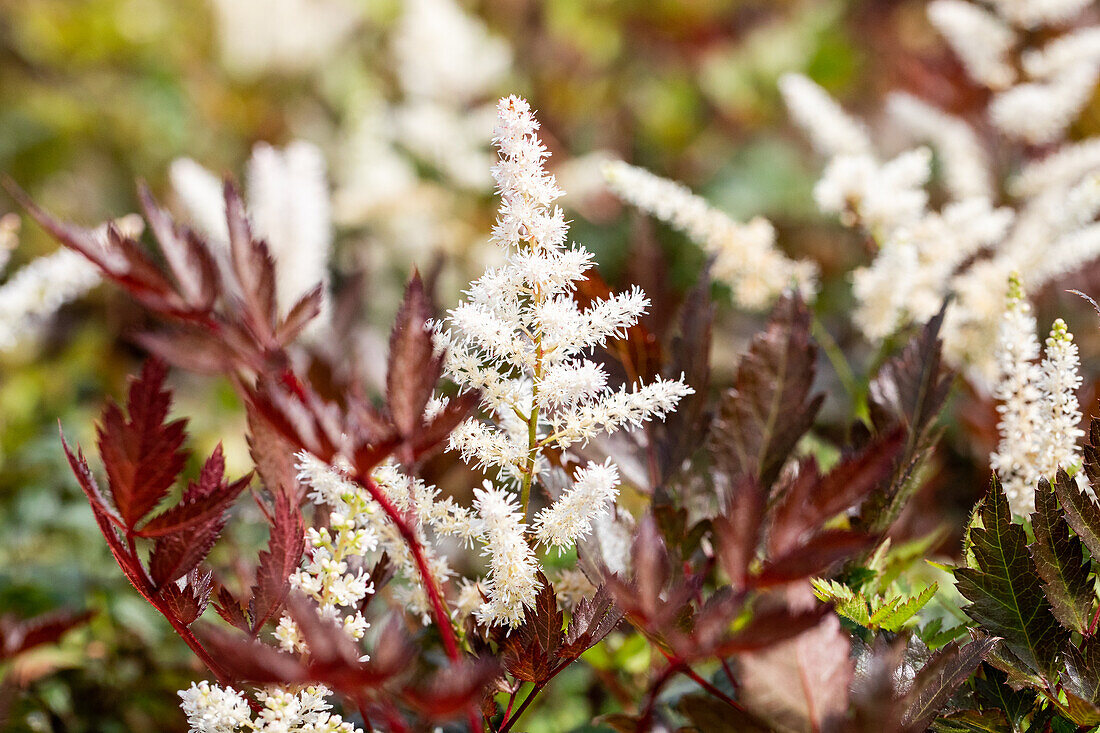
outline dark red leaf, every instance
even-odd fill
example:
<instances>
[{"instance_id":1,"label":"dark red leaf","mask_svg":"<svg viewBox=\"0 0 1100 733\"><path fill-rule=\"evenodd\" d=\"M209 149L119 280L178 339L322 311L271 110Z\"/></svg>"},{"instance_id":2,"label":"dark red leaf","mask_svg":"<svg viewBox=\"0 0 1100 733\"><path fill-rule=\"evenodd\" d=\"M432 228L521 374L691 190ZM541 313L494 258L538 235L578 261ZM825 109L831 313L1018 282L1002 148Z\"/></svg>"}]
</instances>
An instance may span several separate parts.
<instances>
[{"instance_id":1,"label":"dark red leaf","mask_svg":"<svg viewBox=\"0 0 1100 733\"><path fill-rule=\"evenodd\" d=\"M289 591L288 577L298 568L304 549L304 528L299 508L286 493L277 493L275 497L274 521L271 527L268 548L259 558L256 580L251 590L252 598L249 604L252 634L258 634L262 627L280 611Z\"/></svg>"},{"instance_id":2,"label":"dark red leaf","mask_svg":"<svg viewBox=\"0 0 1100 733\"><path fill-rule=\"evenodd\" d=\"M226 622L240 630L247 632L251 630L244 605L224 586L219 586L214 605L215 610Z\"/></svg>"},{"instance_id":3,"label":"dark red leaf","mask_svg":"<svg viewBox=\"0 0 1100 733\"><path fill-rule=\"evenodd\" d=\"M108 476L111 493L120 516L127 527L132 528L165 497L184 467L186 457L181 448L185 438L185 420L166 422L172 396L164 387L167 369L163 362L151 359L147 361L140 377L132 382L127 403L127 418L116 404L110 404L105 410L98 431L98 445Z\"/></svg>"},{"instance_id":4,"label":"dark red leaf","mask_svg":"<svg viewBox=\"0 0 1100 733\"><path fill-rule=\"evenodd\" d=\"M862 533L843 530L829 530L812 538L804 544L793 548L766 563L750 582L759 588L792 582L823 574L833 565L872 548L876 542L876 538Z\"/></svg>"},{"instance_id":5,"label":"dark red leaf","mask_svg":"<svg viewBox=\"0 0 1100 733\"><path fill-rule=\"evenodd\" d=\"M869 495L890 480L905 439L905 429L897 428L891 433L877 440L855 455L845 459L824 477L813 481L816 470L812 462L804 462L797 476L772 512L768 543L770 555L782 554L792 548L805 533L817 531L829 519L859 504Z\"/></svg>"},{"instance_id":6,"label":"dark red leaf","mask_svg":"<svg viewBox=\"0 0 1100 733\"><path fill-rule=\"evenodd\" d=\"M64 610L58 610L39 615L26 620L18 620L9 616L0 616L0 660L9 659L20 653L42 645L55 642L70 630L83 624L92 617L93 612L75 612Z\"/></svg>"},{"instance_id":7,"label":"dark red leaf","mask_svg":"<svg viewBox=\"0 0 1100 733\"><path fill-rule=\"evenodd\" d=\"M280 324L276 332L276 338L281 345L287 345L294 341L307 325L320 314L324 295L324 289L323 284L319 283L305 294L290 310Z\"/></svg>"},{"instance_id":8,"label":"dark red leaf","mask_svg":"<svg viewBox=\"0 0 1100 733\"><path fill-rule=\"evenodd\" d=\"M730 490L727 509L713 520L713 524L719 562L736 590L745 587L750 564L754 558L759 541L765 506L764 493L755 479L750 476L742 479Z\"/></svg>"},{"instance_id":9,"label":"dark red leaf","mask_svg":"<svg viewBox=\"0 0 1100 733\"><path fill-rule=\"evenodd\" d=\"M154 517L135 533L139 536L153 538L193 529L220 519L251 480L251 473L232 483L224 481L224 460L220 443L204 465L197 483L190 483L179 503Z\"/></svg>"},{"instance_id":10,"label":"dark red leaf","mask_svg":"<svg viewBox=\"0 0 1100 733\"><path fill-rule=\"evenodd\" d=\"M395 426L403 436L412 436L422 423L424 409L441 374L443 361L442 354L436 354L433 339L427 323L432 316L432 307L419 276L415 272L407 287L390 336L386 383L387 404Z\"/></svg>"},{"instance_id":11,"label":"dark red leaf","mask_svg":"<svg viewBox=\"0 0 1100 733\"><path fill-rule=\"evenodd\" d=\"M193 570L209 553L225 525L226 518L223 514L209 519L204 523L176 533L160 537L155 541L149 562L149 571L154 587L158 589L181 578Z\"/></svg>"},{"instance_id":12,"label":"dark red leaf","mask_svg":"<svg viewBox=\"0 0 1100 733\"><path fill-rule=\"evenodd\" d=\"M811 313L797 294L783 297L776 306L765 330L755 337L738 367L733 387L722 396L716 420L711 430L710 449L721 469L730 477L755 476L766 488L771 485L799 439L811 426L822 401L822 396L810 398L815 372L816 348L810 338Z\"/></svg>"},{"instance_id":13,"label":"dark red leaf","mask_svg":"<svg viewBox=\"0 0 1100 733\"><path fill-rule=\"evenodd\" d=\"M160 598L166 610L187 627L194 622L206 609L212 590L212 573L208 571L202 574L197 568L191 570L186 577L186 583L182 589L175 583L169 583L161 590Z\"/></svg>"},{"instance_id":14,"label":"dark red leaf","mask_svg":"<svg viewBox=\"0 0 1100 733\"><path fill-rule=\"evenodd\" d=\"M480 658L453 665L436 672L426 683L405 689L405 697L431 720L440 721L453 718L472 708L477 709L488 687L499 674L499 666L493 659Z\"/></svg>"}]
</instances>

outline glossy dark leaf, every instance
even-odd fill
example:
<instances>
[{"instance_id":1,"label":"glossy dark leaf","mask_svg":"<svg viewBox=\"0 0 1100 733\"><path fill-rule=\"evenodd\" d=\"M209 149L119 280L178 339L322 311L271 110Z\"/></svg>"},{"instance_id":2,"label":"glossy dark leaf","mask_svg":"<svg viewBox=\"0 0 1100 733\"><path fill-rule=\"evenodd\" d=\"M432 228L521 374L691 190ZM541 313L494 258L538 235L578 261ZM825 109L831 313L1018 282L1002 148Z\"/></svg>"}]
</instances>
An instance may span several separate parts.
<instances>
[{"instance_id":1,"label":"glossy dark leaf","mask_svg":"<svg viewBox=\"0 0 1100 733\"><path fill-rule=\"evenodd\" d=\"M1059 507L1052 486L1044 479L1040 479L1035 495L1036 510L1032 515L1032 524L1035 540L1029 547L1033 561L1042 581L1043 589L1055 616L1066 628L1081 633L1086 631L1092 618L1092 609L1095 595L1087 561L1081 541L1070 533L1070 528ZM1056 482L1075 481L1063 472L1059 472Z\"/></svg>"},{"instance_id":2,"label":"glossy dark leaf","mask_svg":"<svg viewBox=\"0 0 1100 733\"><path fill-rule=\"evenodd\" d=\"M711 433L710 450L720 468L731 477L750 475L757 478L765 488L771 485L799 439L811 427L823 397L810 398L815 372L816 348L810 339L810 314L804 302L796 295L788 295L778 303L765 330L755 337L738 367L733 387L723 395Z\"/></svg>"},{"instance_id":3,"label":"glossy dark leaf","mask_svg":"<svg viewBox=\"0 0 1100 733\"><path fill-rule=\"evenodd\" d=\"M1100 639L1094 636L1086 636L1077 647L1069 646L1066 651L1065 666L1061 681L1068 691L1090 704L1100 705Z\"/></svg>"},{"instance_id":4,"label":"glossy dark leaf","mask_svg":"<svg viewBox=\"0 0 1100 733\"><path fill-rule=\"evenodd\" d=\"M1066 520L1094 558L1100 558L1100 505L1088 495L1070 478L1062 479L1064 472L1060 471L1053 486ZM1094 419L1090 431L1090 440L1085 450L1086 472L1100 473L1100 469L1094 465L1097 453L1097 440L1100 436L1098 420Z\"/></svg>"},{"instance_id":5,"label":"glossy dark leaf","mask_svg":"<svg viewBox=\"0 0 1100 733\"><path fill-rule=\"evenodd\" d=\"M1043 592L1039 576L1028 552L1026 535L1022 526L1013 523L1008 501L995 479L980 511L981 527L973 527L970 532L975 566L954 570L959 592L972 603L963 610L988 633L1003 637L1005 646L1032 670L1048 678L1057 676L1057 657L1067 635L1055 618Z\"/></svg>"},{"instance_id":6,"label":"glossy dark leaf","mask_svg":"<svg viewBox=\"0 0 1100 733\"><path fill-rule=\"evenodd\" d=\"M972 641L961 646L956 642L952 642L935 653L916 675L906 696L906 707L903 718L904 730L916 733L926 730L931 721L947 704L956 691L985 659L999 640L993 636Z\"/></svg>"}]
</instances>

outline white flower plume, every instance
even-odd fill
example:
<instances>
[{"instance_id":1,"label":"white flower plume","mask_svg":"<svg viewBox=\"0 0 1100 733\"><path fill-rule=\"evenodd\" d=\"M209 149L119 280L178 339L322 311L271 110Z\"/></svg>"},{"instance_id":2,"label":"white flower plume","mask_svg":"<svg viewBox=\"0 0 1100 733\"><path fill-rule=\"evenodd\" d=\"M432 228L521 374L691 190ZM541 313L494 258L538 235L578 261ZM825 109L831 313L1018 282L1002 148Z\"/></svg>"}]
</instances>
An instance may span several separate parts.
<instances>
[{"instance_id":1,"label":"white flower plume","mask_svg":"<svg viewBox=\"0 0 1100 733\"><path fill-rule=\"evenodd\" d=\"M746 223L740 223L712 207L681 184L657 176L643 169L615 160L604 166L605 179L619 197L683 232L700 245L714 259L711 274L716 280L728 284L738 305L746 309L755 310L765 307L787 288L794 287L811 298L816 290L817 266L810 261L792 261L775 247L775 231L770 222L759 216Z\"/></svg>"},{"instance_id":2,"label":"white flower plume","mask_svg":"<svg viewBox=\"0 0 1100 733\"><path fill-rule=\"evenodd\" d=\"M1081 464L1077 441L1083 434L1079 427L1081 416L1075 393L1080 384L1077 348L1063 321L1057 319L1047 340L1045 357L1039 365L1039 344L1035 334L1035 319L1025 298L1019 279L1014 276L1010 281L1007 305L1001 325L998 357L1000 376L993 393L998 400L1000 443L990 458L1014 513L1021 516L1029 516L1034 510L1034 491L1039 478L1053 479L1058 469L1074 470Z\"/></svg>"}]
</instances>

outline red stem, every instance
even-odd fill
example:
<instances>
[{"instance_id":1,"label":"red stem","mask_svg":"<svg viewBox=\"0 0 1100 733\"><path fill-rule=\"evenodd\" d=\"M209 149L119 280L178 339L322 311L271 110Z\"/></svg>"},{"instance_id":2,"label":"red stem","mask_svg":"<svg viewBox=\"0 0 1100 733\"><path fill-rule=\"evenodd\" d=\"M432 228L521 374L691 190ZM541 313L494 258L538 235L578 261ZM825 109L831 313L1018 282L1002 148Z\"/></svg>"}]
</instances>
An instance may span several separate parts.
<instances>
[{"instance_id":1,"label":"red stem","mask_svg":"<svg viewBox=\"0 0 1100 733\"><path fill-rule=\"evenodd\" d=\"M1095 633L1097 626L1100 621L1100 606L1098 606L1097 610L1087 630L1087 635L1091 636Z\"/></svg>"},{"instance_id":2,"label":"red stem","mask_svg":"<svg viewBox=\"0 0 1100 733\"><path fill-rule=\"evenodd\" d=\"M521 716L528 706L542 689L542 685L534 685L527 695L516 710L514 715L502 721L502 726L498 729L498 733L507 733Z\"/></svg>"},{"instance_id":3,"label":"red stem","mask_svg":"<svg viewBox=\"0 0 1100 733\"><path fill-rule=\"evenodd\" d=\"M367 474L360 472L355 479L364 486L392 522L408 546L418 570L432 606L434 616L448 657L454 662L459 661L460 657L455 636L445 602L428 567L419 541L403 516Z\"/></svg>"},{"instance_id":4,"label":"red stem","mask_svg":"<svg viewBox=\"0 0 1100 733\"><path fill-rule=\"evenodd\" d=\"M737 702L700 676L685 662L677 657L669 654L664 649L659 649L662 654L673 668L683 673L699 685L707 692L721 701L740 711L744 711L743 707ZM733 682L732 673L723 659L722 663L731 682Z\"/></svg>"}]
</instances>

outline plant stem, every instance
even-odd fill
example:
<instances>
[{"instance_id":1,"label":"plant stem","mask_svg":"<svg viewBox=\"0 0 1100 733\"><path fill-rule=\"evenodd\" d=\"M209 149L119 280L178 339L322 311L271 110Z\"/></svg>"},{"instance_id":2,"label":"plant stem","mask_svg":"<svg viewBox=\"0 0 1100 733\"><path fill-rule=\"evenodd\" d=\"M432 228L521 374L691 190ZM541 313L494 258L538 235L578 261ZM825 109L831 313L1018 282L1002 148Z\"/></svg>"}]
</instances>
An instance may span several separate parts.
<instances>
[{"instance_id":1,"label":"plant stem","mask_svg":"<svg viewBox=\"0 0 1100 733\"><path fill-rule=\"evenodd\" d=\"M840 381L852 399L858 411L858 405L862 392L859 382L839 345L819 319L813 314L812 319L812 330L813 334L835 370Z\"/></svg>"},{"instance_id":2,"label":"plant stem","mask_svg":"<svg viewBox=\"0 0 1100 733\"><path fill-rule=\"evenodd\" d=\"M507 733L512 727L535 697L542 690L542 685L534 685L527 695L516 710L514 715L502 722L502 726L499 728L497 733Z\"/></svg>"},{"instance_id":3,"label":"plant stem","mask_svg":"<svg viewBox=\"0 0 1100 733\"><path fill-rule=\"evenodd\" d=\"M544 355L542 341L541 326L534 335L535 361L533 372L531 412L528 421L528 451L523 473L521 488L521 508L524 521L526 521L531 491L540 444L538 440L537 429L539 414L538 398L540 381L542 376ZM536 287L534 297L536 307L544 301L540 288Z\"/></svg>"},{"instance_id":4,"label":"plant stem","mask_svg":"<svg viewBox=\"0 0 1100 733\"><path fill-rule=\"evenodd\" d=\"M359 471L356 479L371 495L397 529L408 547L415 563L423 585L428 596L447 656L455 663L461 658L445 601L429 569L419 541L405 519L368 475Z\"/></svg>"}]
</instances>

